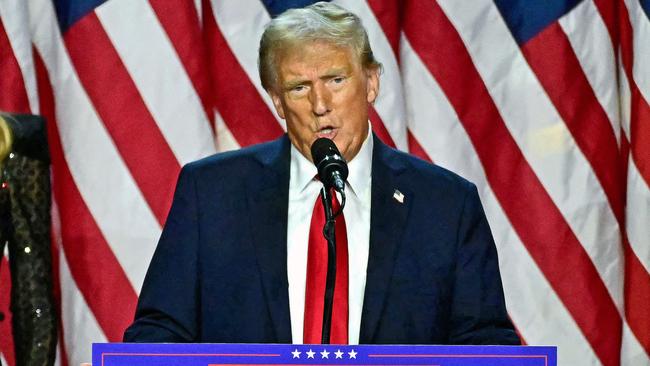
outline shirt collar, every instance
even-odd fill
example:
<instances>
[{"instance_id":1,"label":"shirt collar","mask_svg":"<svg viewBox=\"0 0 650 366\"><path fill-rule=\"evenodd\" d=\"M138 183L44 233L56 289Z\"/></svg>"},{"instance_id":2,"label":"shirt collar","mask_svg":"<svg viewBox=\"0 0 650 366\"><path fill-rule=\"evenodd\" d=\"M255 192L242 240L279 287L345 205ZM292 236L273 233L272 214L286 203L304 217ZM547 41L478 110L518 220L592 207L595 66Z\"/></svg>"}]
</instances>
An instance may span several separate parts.
<instances>
[{"instance_id":1,"label":"shirt collar","mask_svg":"<svg viewBox=\"0 0 650 366\"><path fill-rule=\"evenodd\" d=\"M293 191L297 193L301 193L314 178L317 174L316 166L300 153L296 147L291 143L290 154L290 191Z\"/></svg>"},{"instance_id":2,"label":"shirt collar","mask_svg":"<svg viewBox=\"0 0 650 366\"><path fill-rule=\"evenodd\" d=\"M357 154L348 164L349 174L347 182L354 194L359 195L366 189L370 187L373 144L373 140L370 127L366 138ZM317 170L314 164L301 154L295 146L291 143L290 156L290 190L297 192L302 192L317 174Z\"/></svg>"},{"instance_id":3,"label":"shirt collar","mask_svg":"<svg viewBox=\"0 0 650 366\"><path fill-rule=\"evenodd\" d=\"M373 140L370 127L368 130L368 134L359 151L355 157L348 163L349 175L347 181L354 194L361 196L365 190L370 188L372 164Z\"/></svg>"}]
</instances>

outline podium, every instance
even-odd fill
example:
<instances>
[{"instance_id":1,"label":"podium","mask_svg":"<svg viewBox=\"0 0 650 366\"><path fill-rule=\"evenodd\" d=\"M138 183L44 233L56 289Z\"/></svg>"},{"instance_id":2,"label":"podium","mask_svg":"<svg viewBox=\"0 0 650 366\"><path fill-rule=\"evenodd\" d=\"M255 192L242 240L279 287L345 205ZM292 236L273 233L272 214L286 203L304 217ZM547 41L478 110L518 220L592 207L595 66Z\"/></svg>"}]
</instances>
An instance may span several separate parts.
<instances>
[{"instance_id":1,"label":"podium","mask_svg":"<svg viewBox=\"0 0 650 366\"><path fill-rule=\"evenodd\" d=\"M92 366L228 366L251 365L425 365L450 366L557 366L557 348L553 346L450 346L428 345L303 345L281 344L147 344L125 343L94 343L92 350Z\"/></svg>"}]
</instances>

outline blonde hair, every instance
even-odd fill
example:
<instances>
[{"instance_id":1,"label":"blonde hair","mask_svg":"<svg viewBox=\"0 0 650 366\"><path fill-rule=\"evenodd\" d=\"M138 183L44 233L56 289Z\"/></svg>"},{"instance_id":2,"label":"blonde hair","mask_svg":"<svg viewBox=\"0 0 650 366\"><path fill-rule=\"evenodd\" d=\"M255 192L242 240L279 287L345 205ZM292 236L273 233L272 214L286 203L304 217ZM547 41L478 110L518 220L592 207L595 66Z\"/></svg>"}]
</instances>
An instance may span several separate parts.
<instances>
[{"instance_id":1,"label":"blonde hair","mask_svg":"<svg viewBox=\"0 0 650 366\"><path fill-rule=\"evenodd\" d=\"M355 52L364 68L381 68L381 64L375 58L371 48L366 31L359 17L339 6L326 2L319 2L304 8L287 10L271 21L267 26L261 38L259 49L258 68L262 85L267 91L275 86L277 80L276 65L279 52L296 46L315 41L322 41L329 42L342 47L349 47Z\"/></svg>"},{"instance_id":2,"label":"blonde hair","mask_svg":"<svg viewBox=\"0 0 650 366\"><path fill-rule=\"evenodd\" d=\"M13 137L11 130L7 122L1 114L0 117L0 167L2 163L11 150L12 149Z\"/></svg>"}]
</instances>

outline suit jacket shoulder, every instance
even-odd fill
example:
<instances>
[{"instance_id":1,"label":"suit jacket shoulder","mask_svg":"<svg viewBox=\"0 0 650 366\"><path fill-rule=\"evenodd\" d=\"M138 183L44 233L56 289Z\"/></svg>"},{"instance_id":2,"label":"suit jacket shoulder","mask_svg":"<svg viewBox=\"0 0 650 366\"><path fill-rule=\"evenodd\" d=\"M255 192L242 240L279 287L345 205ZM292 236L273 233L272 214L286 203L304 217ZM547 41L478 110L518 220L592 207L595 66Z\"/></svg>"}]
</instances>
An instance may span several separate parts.
<instances>
[{"instance_id":1,"label":"suit jacket shoulder","mask_svg":"<svg viewBox=\"0 0 650 366\"><path fill-rule=\"evenodd\" d=\"M475 344L518 344L518 339L507 316L498 265L496 248L475 185L451 171L390 148L377 141L373 155L371 230L370 249L360 342L367 343Z\"/></svg>"},{"instance_id":2,"label":"suit jacket shoulder","mask_svg":"<svg viewBox=\"0 0 650 366\"><path fill-rule=\"evenodd\" d=\"M273 141L254 145L237 150L218 153L185 165L182 170L194 176L200 181L209 181L212 186L225 187L232 185L240 185L243 180L253 179L257 180L261 179L261 175L267 170L278 172L288 169L290 143L287 136L283 136Z\"/></svg>"},{"instance_id":3,"label":"suit jacket shoulder","mask_svg":"<svg viewBox=\"0 0 650 366\"><path fill-rule=\"evenodd\" d=\"M375 151L378 160L383 163L395 169L396 174L404 174L416 183L421 183L430 187L434 187L447 190L449 189L462 191L471 190L475 185L465 178L452 171L438 165L433 164L408 153L392 148L380 142Z\"/></svg>"},{"instance_id":4,"label":"suit jacket shoulder","mask_svg":"<svg viewBox=\"0 0 650 366\"><path fill-rule=\"evenodd\" d=\"M134 323L125 331L124 340L142 342L268 342L285 343L291 340L288 309L286 267L286 228L289 163L289 141L286 135L277 140L231 152L217 154L186 165L180 173L172 206L153 258L150 264L139 299Z\"/></svg>"}]
</instances>

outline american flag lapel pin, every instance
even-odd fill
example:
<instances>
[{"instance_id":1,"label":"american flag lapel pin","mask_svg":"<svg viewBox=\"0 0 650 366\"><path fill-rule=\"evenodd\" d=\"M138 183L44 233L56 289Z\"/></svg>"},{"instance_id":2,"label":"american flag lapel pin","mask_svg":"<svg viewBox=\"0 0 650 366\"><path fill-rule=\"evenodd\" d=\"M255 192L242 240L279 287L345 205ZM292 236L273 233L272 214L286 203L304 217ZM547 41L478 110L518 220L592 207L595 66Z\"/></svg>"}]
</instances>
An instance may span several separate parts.
<instances>
[{"instance_id":1,"label":"american flag lapel pin","mask_svg":"<svg viewBox=\"0 0 650 366\"><path fill-rule=\"evenodd\" d=\"M396 188L393 195L393 198L401 204L403 204L404 200L404 194L398 190Z\"/></svg>"}]
</instances>

